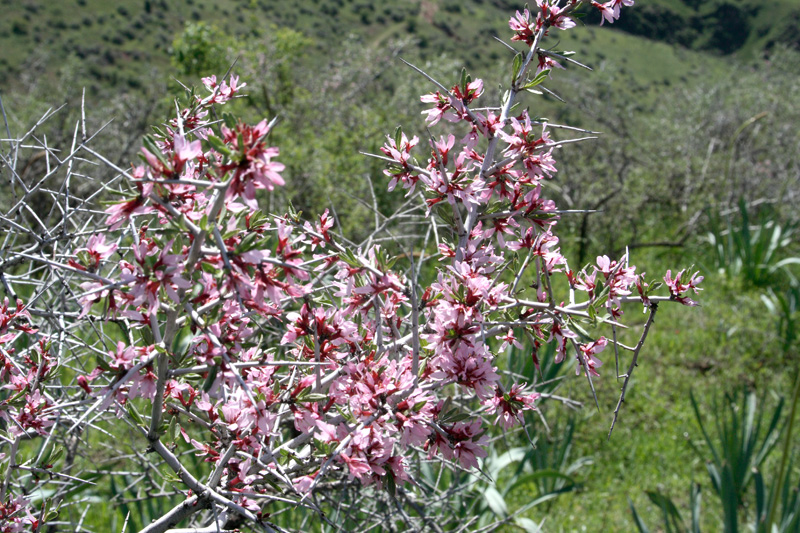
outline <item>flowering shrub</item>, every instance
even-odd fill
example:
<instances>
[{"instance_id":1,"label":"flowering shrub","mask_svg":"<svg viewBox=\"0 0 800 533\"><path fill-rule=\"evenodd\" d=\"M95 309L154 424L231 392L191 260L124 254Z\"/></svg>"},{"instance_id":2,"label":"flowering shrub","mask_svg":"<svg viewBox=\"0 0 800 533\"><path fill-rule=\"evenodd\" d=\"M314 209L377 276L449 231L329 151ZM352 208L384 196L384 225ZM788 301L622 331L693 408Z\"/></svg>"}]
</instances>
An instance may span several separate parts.
<instances>
[{"instance_id":1,"label":"flowering shrub","mask_svg":"<svg viewBox=\"0 0 800 533\"><path fill-rule=\"evenodd\" d=\"M0 495L0 531L18 531L57 521L55 511L91 481L72 475L84 434L115 428L110 412L128 426L139 465L153 492L173 503L141 531L165 531L184 521L215 530L240 526L280 531L272 515L300 505L324 516L316 496L355 483L383 488L421 512L407 492L418 486L418 461L440 459L456 468L477 469L489 443L491 424L507 430L524 423L524 411L535 410L539 393L525 383L504 380L497 356L525 338L538 369L540 347L554 342L556 363L571 359L593 389L605 347L633 352L629 379L660 301L695 304L687 295L703 278L666 272L667 296L660 296L628 260L598 257L595 265L572 270L560 250L556 229L562 213L544 193L557 172L556 150L574 139L555 140L564 127L539 121L517 105L519 95L543 83L566 54L544 49L540 43L552 28L570 29L580 0L560 4L537 0L535 10L519 12L509 21L513 40L525 43L526 51L515 55L511 83L499 107L476 107L485 85L465 74L449 89L432 79L438 90L422 97L428 124L453 123L452 130L426 143L399 130L382 147L389 189L402 188L436 242L434 256L423 242L421 255L408 250L396 258L373 241L354 247L335 235L335 216L328 211L308 221L295 212L269 216L260 210L256 191L284 186L279 148L270 146L271 123L244 124L222 109L247 86L237 79L204 78L206 97L191 93L188 104L144 142L142 164L122 173L134 189L104 211L102 225L82 224L62 248L46 257L17 250L15 261L41 265L26 272L40 292L3 308L0 329L3 387L11 393L0 402L5 432L0 447L6 474ZM615 341L626 302L642 304L649 317L635 348ZM612 23L632 0L612 0L603 4L588 2ZM42 275L67 286L58 303L36 304L52 286ZM60 483L49 495L33 490L42 475ZM39 436L45 441L33 459L20 446ZM51 447L60 442L67 451L63 464ZM82 203L82 214L97 215ZM410 520L400 506L399 520ZM438 266L425 263L438 255Z\"/></svg>"}]
</instances>

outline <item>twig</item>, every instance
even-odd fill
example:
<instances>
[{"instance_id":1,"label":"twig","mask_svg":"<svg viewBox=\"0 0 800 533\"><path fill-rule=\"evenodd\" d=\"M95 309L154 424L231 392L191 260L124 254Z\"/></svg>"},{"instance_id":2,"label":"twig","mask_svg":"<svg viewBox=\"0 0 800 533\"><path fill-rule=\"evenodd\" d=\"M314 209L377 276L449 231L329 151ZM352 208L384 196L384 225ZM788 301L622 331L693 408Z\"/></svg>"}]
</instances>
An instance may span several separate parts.
<instances>
[{"instance_id":1,"label":"twig","mask_svg":"<svg viewBox=\"0 0 800 533\"><path fill-rule=\"evenodd\" d=\"M624 401L625 394L634 369L637 365L638 357L647 335L652 324L657 310L657 303L653 302L649 308L650 312L639 341L634 349L632 359L622 387L620 396L615 409L611 426L607 438L609 440L617 420L619 412Z\"/></svg>"}]
</instances>

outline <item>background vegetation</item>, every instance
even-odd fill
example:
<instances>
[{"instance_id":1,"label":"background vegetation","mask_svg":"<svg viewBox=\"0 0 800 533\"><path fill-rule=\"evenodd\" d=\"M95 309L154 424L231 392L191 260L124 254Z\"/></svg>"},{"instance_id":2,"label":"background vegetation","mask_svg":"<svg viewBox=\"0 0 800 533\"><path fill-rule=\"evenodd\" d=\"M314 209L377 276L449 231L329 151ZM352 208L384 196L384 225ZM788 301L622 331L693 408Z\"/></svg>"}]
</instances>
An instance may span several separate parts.
<instances>
[{"instance_id":1,"label":"background vegetation","mask_svg":"<svg viewBox=\"0 0 800 533\"><path fill-rule=\"evenodd\" d=\"M583 380L561 380L556 393L583 401L585 408L573 412L557 402L544 402L548 421L560 421L549 434L531 417L540 441L535 452L495 458L498 498L474 498L488 487L478 483L466 494L462 512L503 516L549 494L564 493L522 513L549 531L626 531L634 528L628 497L651 530L666 530L655 493L670 496L689 530L693 481L704 495L698 524L713 532L725 518L725 506L717 503L704 459L712 458L689 397L693 393L702 419L712 420L725 393L756 391L760 409L771 414L781 395L790 398L798 363L797 220L800 132L800 7L793 0L650 0L624 12L618 25L598 27L590 14L585 28L559 36L558 48L577 51L576 58L595 69L590 73L572 67L545 86L566 101L546 95L530 102L532 114L605 133L596 141L561 150L557 197L562 208L590 208L599 212L566 218L571 230L564 248L583 265L599 254L619 255L629 243L634 262L653 274L693 261L706 277L700 309L663 308L630 387L621 419L610 440L605 439L619 388L611 360L597 384L601 406L598 414ZM520 4L502 0L427 0L400 2L357 0L248 1L244 0L128 0L112 3L95 0L0 0L0 93L13 136L25 131L51 106L67 105L44 127L51 147L69 142L84 90L88 120L95 127L113 118L96 148L121 166L134 159L142 136L168 112L181 85L197 83L201 75L223 74L234 59L250 96L236 104L244 116L280 116L275 139L286 167L287 189L263 200L274 211L291 203L309 213L335 205L343 234L356 236L374 217L373 208L386 209L401 199L386 193L381 167L358 152L375 152L398 123L408 132L425 133L417 96L432 89L396 59L403 56L445 83L454 82L463 64L495 91L506 75L507 52L492 36L506 36L506 20ZM779 474L781 445L758 466L769 485ZM733 507L747 521L757 513L755 493L749 489ZM531 473L550 469L566 476L558 486ZM33 155L24 167L32 181L46 163ZM509 364L532 373L526 354L509 354ZM787 486L796 493L800 472L790 464ZM527 443L505 442L498 455ZM130 509L141 524L149 511ZM125 498L125 492L112 487L113 497Z\"/></svg>"}]
</instances>

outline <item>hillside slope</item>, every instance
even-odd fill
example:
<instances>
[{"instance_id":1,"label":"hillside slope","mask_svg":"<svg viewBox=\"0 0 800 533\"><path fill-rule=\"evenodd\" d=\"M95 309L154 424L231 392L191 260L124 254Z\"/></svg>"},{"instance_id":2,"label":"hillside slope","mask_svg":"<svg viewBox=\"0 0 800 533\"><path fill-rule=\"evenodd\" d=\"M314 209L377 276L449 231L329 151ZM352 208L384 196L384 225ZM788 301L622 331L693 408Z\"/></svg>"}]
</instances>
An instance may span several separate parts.
<instances>
[{"instance_id":1,"label":"hillside slope","mask_svg":"<svg viewBox=\"0 0 800 533\"><path fill-rule=\"evenodd\" d=\"M470 67L485 67L496 63L504 52L493 40L493 35L504 35L509 14L520 7L520 2L504 0L415 0L398 3L385 0L306 0L290 3L271 0L122 0L113 4L99 0L65 0L59 3L40 0L0 0L4 15L0 20L0 72L7 74L0 79L0 90L19 88L21 78L52 78L58 69L69 68L81 70L81 81L91 89L112 88L120 92L140 90L149 78L174 74L168 57L172 42L189 21L206 21L229 34L257 38L277 26L295 29L314 40L319 54L324 56L350 33L357 33L376 46L397 37L413 37L420 56L436 56L445 53L463 60ZM792 0L778 0L766 3L755 0L640 0L611 30L607 26L597 31L612 32L622 31L652 40L717 54L736 53L749 57L780 42L800 44L800 6ZM597 14L590 12L586 21L595 21Z\"/></svg>"}]
</instances>

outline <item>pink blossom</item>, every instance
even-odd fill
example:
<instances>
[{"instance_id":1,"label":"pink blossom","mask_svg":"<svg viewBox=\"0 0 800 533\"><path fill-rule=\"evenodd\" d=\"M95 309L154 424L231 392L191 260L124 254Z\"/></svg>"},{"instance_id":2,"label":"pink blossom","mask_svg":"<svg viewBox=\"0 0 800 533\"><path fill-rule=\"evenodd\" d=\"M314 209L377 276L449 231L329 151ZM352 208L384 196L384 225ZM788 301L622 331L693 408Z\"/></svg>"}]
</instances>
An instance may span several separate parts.
<instances>
[{"instance_id":1,"label":"pink blossom","mask_svg":"<svg viewBox=\"0 0 800 533\"><path fill-rule=\"evenodd\" d=\"M440 426L443 433L435 432L435 438L429 454L437 449L447 460L457 460L465 468L478 468L478 458L487 456L487 453L483 447L487 445L489 441L488 437L482 429L480 420L475 420L471 422L457 422L450 427Z\"/></svg>"},{"instance_id":2,"label":"pink blossom","mask_svg":"<svg viewBox=\"0 0 800 533\"><path fill-rule=\"evenodd\" d=\"M153 190L153 182L143 183L137 181L136 185L139 190L139 194L134 198L108 207L105 212L108 216L106 222L110 230L116 230L129 220L134 215L150 213L154 211L152 207L145 205L146 202Z\"/></svg>"},{"instance_id":3,"label":"pink blossom","mask_svg":"<svg viewBox=\"0 0 800 533\"><path fill-rule=\"evenodd\" d=\"M280 154L277 147L267 147L264 140L269 132L268 122L264 120L253 127L239 122L233 129L222 126L223 141L233 150L239 154L236 161L223 165L220 170L224 172L233 171L234 173L226 193L226 199L231 201L240 196L251 209L256 209L255 190L260 189L272 190L277 186L283 186L285 182L280 174L285 168L283 164L272 160ZM242 146L238 146L241 139Z\"/></svg>"},{"instance_id":4,"label":"pink blossom","mask_svg":"<svg viewBox=\"0 0 800 533\"><path fill-rule=\"evenodd\" d=\"M580 359L576 368L576 374L580 374L581 370L583 370L585 365L586 369L594 376L599 376L599 373L595 369L603 364L595 355L603 351L607 344L607 340L605 337L601 337L595 341L580 346L580 350L582 354L582 358Z\"/></svg>"},{"instance_id":5,"label":"pink blossom","mask_svg":"<svg viewBox=\"0 0 800 533\"><path fill-rule=\"evenodd\" d=\"M550 337L547 341L555 340L556 346L556 352L555 363L561 363L565 358L568 347L569 340L577 338L576 334L567 328L562 326L558 320L554 320L550 330Z\"/></svg>"},{"instance_id":6,"label":"pink blossom","mask_svg":"<svg viewBox=\"0 0 800 533\"><path fill-rule=\"evenodd\" d=\"M21 496L12 497L9 493L7 501L0 501L0 533L20 533L24 531L35 531L39 529L40 522L31 512L31 502ZM4 458L1 454L0 458Z\"/></svg>"},{"instance_id":7,"label":"pink blossom","mask_svg":"<svg viewBox=\"0 0 800 533\"><path fill-rule=\"evenodd\" d=\"M634 0L610 0L602 4L592 0L591 5L600 11L602 16L601 25L606 21L613 24L620 16L620 5L630 6L634 5Z\"/></svg>"},{"instance_id":8,"label":"pink blossom","mask_svg":"<svg viewBox=\"0 0 800 533\"><path fill-rule=\"evenodd\" d=\"M320 472L315 472L315 473L297 478L293 482L294 487L299 493L304 494L308 493L310 491L315 479Z\"/></svg>"},{"instance_id":9,"label":"pink blossom","mask_svg":"<svg viewBox=\"0 0 800 533\"><path fill-rule=\"evenodd\" d=\"M487 407L487 413L498 413L497 421L504 429L508 430L516 424L522 422L522 412L525 410L535 410L534 402L540 397L539 393L533 392L529 394L524 394L520 391L525 388L525 384L514 384L509 391L504 393L498 388L494 396L484 403Z\"/></svg>"},{"instance_id":10,"label":"pink blossom","mask_svg":"<svg viewBox=\"0 0 800 533\"><path fill-rule=\"evenodd\" d=\"M236 76L230 76L230 85L224 79L218 86L216 76L214 75L208 77L202 78L202 82L208 91L213 94L200 101L205 106L213 104L224 104L234 97L240 90L246 86L246 83L239 84L239 78Z\"/></svg>"},{"instance_id":11,"label":"pink blossom","mask_svg":"<svg viewBox=\"0 0 800 533\"><path fill-rule=\"evenodd\" d=\"M128 370L133 367L136 354L134 347L128 346L122 341L118 341L116 350L108 353L112 358L109 364L110 367L116 370Z\"/></svg>"},{"instance_id":12,"label":"pink blossom","mask_svg":"<svg viewBox=\"0 0 800 533\"><path fill-rule=\"evenodd\" d=\"M175 134L173 139L174 147L175 161L180 164L181 167L187 162L195 159L201 156L203 153L201 146L201 142L197 140L190 142L182 135Z\"/></svg>"},{"instance_id":13,"label":"pink blossom","mask_svg":"<svg viewBox=\"0 0 800 533\"><path fill-rule=\"evenodd\" d=\"M52 418L52 414L46 414L42 411L53 405L50 399L42 395L40 391L36 388L32 393L25 396L25 404L19 409L12 407L7 410L0 410L0 417L8 421L8 431L13 435L18 437L24 435L30 430L41 436L48 436L47 428L53 426L55 422Z\"/></svg>"},{"instance_id":14,"label":"pink blossom","mask_svg":"<svg viewBox=\"0 0 800 533\"><path fill-rule=\"evenodd\" d=\"M506 334L502 336L497 336L498 339L503 341L498 350L501 353L505 351L508 347L512 345L519 349L523 348L522 344L518 341L514 334L513 329L509 328Z\"/></svg>"},{"instance_id":15,"label":"pink blossom","mask_svg":"<svg viewBox=\"0 0 800 533\"><path fill-rule=\"evenodd\" d=\"M71 258L68 262L72 267L82 270L88 270L92 272L96 272L100 266L100 262L108 258L117 250L117 243L105 244L105 234L94 234L89 238L85 248L80 248L75 251L75 255L80 259L85 259L80 263Z\"/></svg>"},{"instance_id":16,"label":"pink blossom","mask_svg":"<svg viewBox=\"0 0 800 533\"><path fill-rule=\"evenodd\" d=\"M697 286L704 280L704 276L698 276L699 271L694 273L688 281L684 282L680 279L684 276L685 269L677 273L674 279L671 276L671 271L667 270L666 274L663 279L670 292L671 297L684 305L691 306L697 306L697 302L683 295L686 291L693 290L696 295L701 289Z\"/></svg>"}]
</instances>

